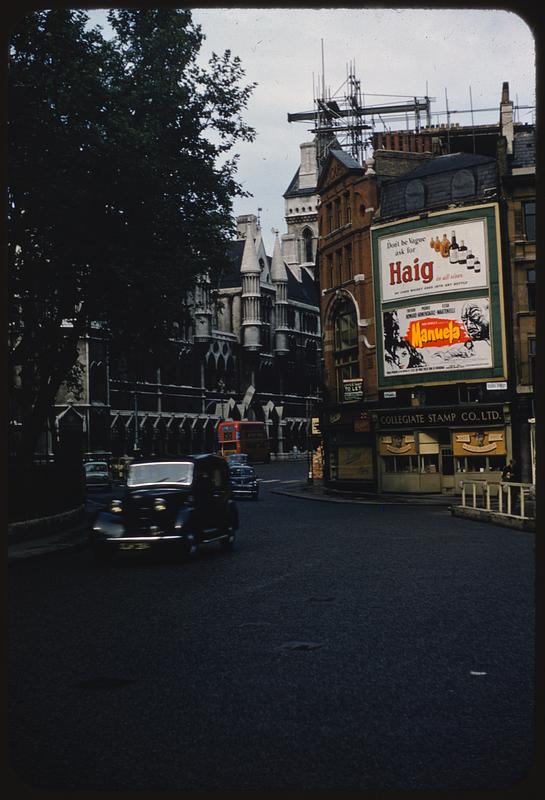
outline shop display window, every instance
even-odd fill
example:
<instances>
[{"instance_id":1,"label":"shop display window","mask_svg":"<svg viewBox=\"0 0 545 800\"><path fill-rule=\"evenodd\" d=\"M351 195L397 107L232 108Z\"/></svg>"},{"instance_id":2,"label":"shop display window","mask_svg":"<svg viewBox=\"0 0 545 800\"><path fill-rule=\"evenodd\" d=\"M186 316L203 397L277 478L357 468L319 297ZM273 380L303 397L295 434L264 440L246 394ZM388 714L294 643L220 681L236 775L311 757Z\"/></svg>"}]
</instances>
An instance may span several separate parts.
<instances>
[{"instance_id":1,"label":"shop display window","mask_svg":"<svg viewBox=\"0 0 545 800\"><path fill-rule=\"evenodd\" d=\"M505 456L475 456L471 457L456 457L456 466L457 472L463 473L470 472L478 472L501 471L506 464L506 460Z\"/></svg>"},{"instance_id":2,"label":"shop display window","mask_svg":"<svg viewBox=\"0 0 545 800\"><path fill-rule=\"evenodd\" d=\"M439 472L439 458L438 454L429 454L427 455L423 455L419 458L421 459L420 464L421 472L423 473L434 474Z\"/></svg>"},{"instance_id":3,"label":"shop display window","mask_svg":"<svg viewBox=\"0 0 545 800\"><path fill-rule=\"evenodd\" d=\"M403 473L416 472L418 468L417 456L399 456L383 456L384 469L385 473Z\"/></svg>"}]
</instances>

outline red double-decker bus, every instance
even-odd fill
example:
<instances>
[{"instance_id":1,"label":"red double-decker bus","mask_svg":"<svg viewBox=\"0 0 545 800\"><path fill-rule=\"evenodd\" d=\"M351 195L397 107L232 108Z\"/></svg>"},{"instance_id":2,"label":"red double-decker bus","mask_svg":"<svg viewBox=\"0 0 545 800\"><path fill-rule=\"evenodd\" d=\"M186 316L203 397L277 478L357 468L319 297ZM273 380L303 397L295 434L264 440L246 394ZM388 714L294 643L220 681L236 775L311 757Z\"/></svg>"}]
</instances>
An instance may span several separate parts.
<instances>
[{"instance_id":1,"label":"red double-decker bus","mask_svg":"<svg viewBox=\"0 0 545 800\"><path fill-rule=\"evenodd\" d=\"M270 451L265 422L237 421L221 421L218 426L218 438L220 453L225 456L244 453L248 455L249 463L266 462L270 461Z\"/></svg>"}]
</instances>

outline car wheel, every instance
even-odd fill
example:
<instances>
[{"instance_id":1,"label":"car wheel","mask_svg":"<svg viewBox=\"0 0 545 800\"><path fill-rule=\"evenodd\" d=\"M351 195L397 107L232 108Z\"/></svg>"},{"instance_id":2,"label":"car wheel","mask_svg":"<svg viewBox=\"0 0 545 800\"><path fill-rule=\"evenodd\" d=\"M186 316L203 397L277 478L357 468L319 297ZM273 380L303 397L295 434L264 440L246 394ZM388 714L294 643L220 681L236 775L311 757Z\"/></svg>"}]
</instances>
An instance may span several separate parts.
<instances>
[{"instance_id":1,"label":"car wheel","mask_svg":"<svg viewBox=\"0 0 545 800\"><path fill-rule=\"evenodd\" d=\"M235 545L236 539L236 533L233 527L231 525L226 531L226 536L220 541L221 549L225 552L229 552L233 551Z\"/></svg>"}]
</instances>

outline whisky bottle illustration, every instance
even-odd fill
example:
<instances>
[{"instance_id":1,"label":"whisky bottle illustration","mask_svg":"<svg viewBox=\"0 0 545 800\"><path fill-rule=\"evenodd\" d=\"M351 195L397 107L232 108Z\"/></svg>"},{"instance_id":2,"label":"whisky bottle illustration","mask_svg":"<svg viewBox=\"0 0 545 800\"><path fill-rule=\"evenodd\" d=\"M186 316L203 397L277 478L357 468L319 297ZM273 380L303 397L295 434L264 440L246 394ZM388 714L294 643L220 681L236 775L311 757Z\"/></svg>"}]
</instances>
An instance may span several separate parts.
<instances>
[{"instance_id":1,"label":"whisky bottle illustration","mask_svg":"<svg viewBox=\"0 0 545 800\"><path fill-rule=\"evenodd\" d=\"M452 265L458 263L459 253L458 254L459 248L458 244L456 240L455 231L452 231L452 235L450 247L448 255L449 255L449 260Z\"/></svg>"},{"instance_id":2,"label":"whisky bottle illustration","mask_svg":"<svg viewBox=\"0 0 545 800\"><path fill-rule=\"evenodd\" d=\"M474 265L475 257L471 251L468 251L467 259L466 261L466 265L468 270L472 270L474 269Z\"/></svg>"},{"instance_id":3,"label":"whisky bottle illustration","mask_svg":"<svg viewBox=\"0 0 545 800\"><path fill-rule=\"evenodd\" d=\"M474 264L474 272L476 273L480 273L481 269L481 265L479 260L476 257Z\"/></svg>"},{"instance_id":4,"label":"whisky bottle illustration","mask_svg":"<svg viewBox=\"0 0 545 800\"><path fill-rule=\"evenodd\" d=\"M440 244L440 253L442 257L447 258L449 255L450 246L450 242L447 237L446 233L444 233L443 238Z\"/></svg>"},{"instance_id":5,"label":"whisky bottle illustration","mask_svg":"<svg viewBox=\"0 0 545 800\"><path fill-rule=\"evenodd\" d=\"M460 246L458 250L458 259L457 263L466 266L467 262L468 247L464 245L464 240L461 240Z\"/></svg>"}]
</instances>

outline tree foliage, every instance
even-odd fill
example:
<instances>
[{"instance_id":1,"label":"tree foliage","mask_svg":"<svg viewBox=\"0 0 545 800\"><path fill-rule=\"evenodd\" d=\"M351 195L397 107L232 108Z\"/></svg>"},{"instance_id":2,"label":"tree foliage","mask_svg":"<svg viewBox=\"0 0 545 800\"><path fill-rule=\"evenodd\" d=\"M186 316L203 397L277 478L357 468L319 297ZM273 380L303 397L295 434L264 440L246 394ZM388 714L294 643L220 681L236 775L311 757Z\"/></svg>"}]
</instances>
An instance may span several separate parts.
<instances>
[{"instance_id":1,"label":"tree foliage","mask_svg":"<svg viewBox=\"0 0 545 800\"><path fill-rule=\"evenodd\" d=\"M221 56L214 54L204 69L196 61L204 36L187 9L112 10L107 17L116 35L106 41L98 29L90 29L86 13L74 10L37 11L26 16L14 29L11 40L8 85L8 202L10 329L10 363L14 380L13 395L22 424L22 452L29 456L53 406L58 389L65 379L76 379L77 344L92 320L104 323L113 335L134 348L159 348L183 313L183 299L199 275L221 269L226 260L226 244L232 232L232 200L244 192L235 179L237 160L229 155L238 141L251 141L256 133L241 118L254 86L241 84L245 75L240 60L227 51Z\"/></svg>"}]
</instances>

